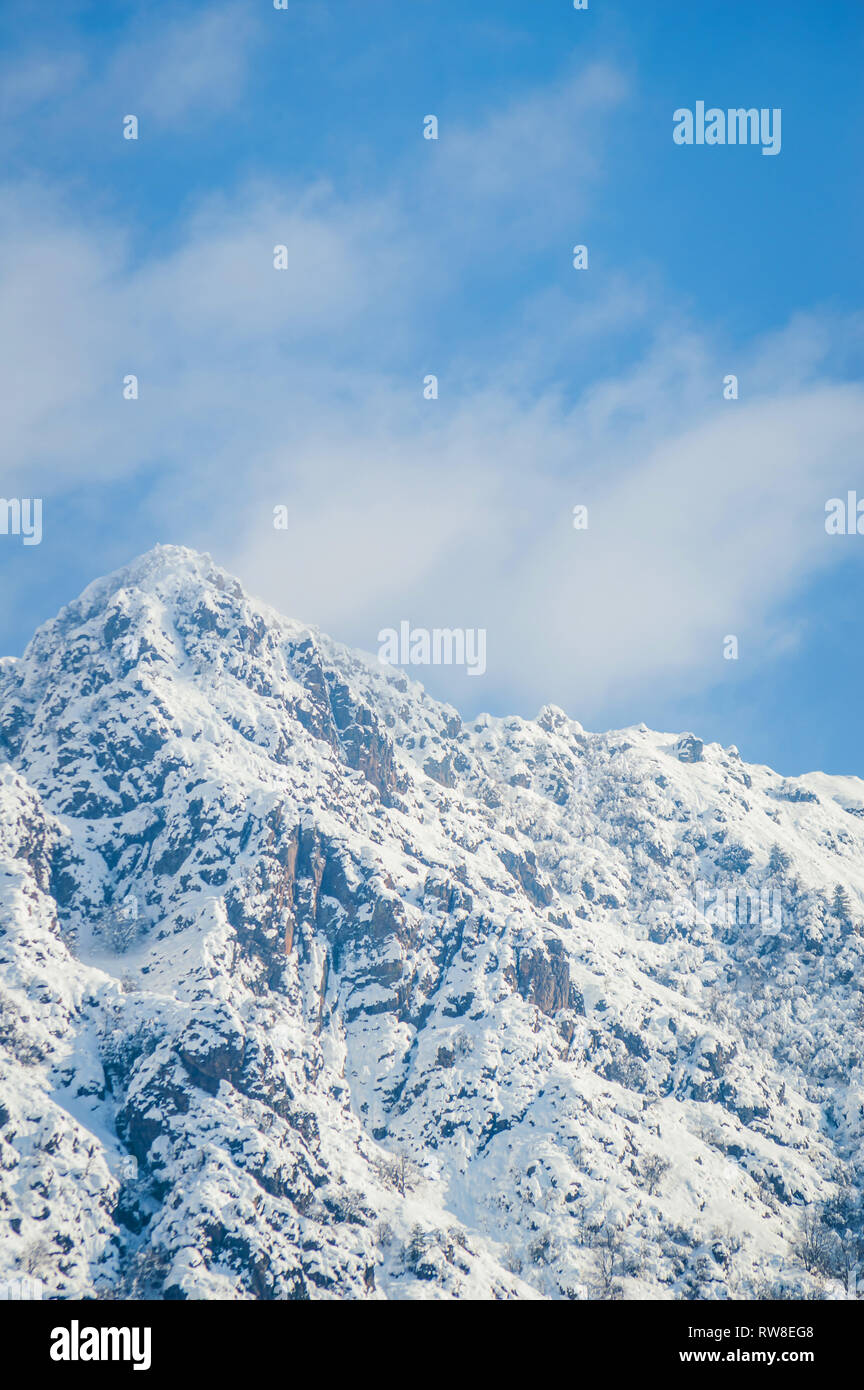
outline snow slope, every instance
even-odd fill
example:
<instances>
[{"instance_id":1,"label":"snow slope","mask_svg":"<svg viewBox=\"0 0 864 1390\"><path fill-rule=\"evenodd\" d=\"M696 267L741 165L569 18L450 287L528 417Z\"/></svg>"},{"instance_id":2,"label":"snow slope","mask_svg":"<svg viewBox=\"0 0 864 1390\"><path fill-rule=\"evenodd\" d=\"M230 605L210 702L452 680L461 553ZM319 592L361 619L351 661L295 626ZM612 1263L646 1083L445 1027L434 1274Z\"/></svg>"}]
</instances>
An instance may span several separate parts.
<instances>
[{"instance_id":1,"label":"snow slope","mask_svg":"<svg viewBox=\"0 0 864 1390\"><path fill-rule=\"evenodd\" d=\"M36 634L23 658L0 661L0 1279L31 1273L55 1296L202 1298L715 1298L844 1296L847 1271L864 1254L861 1045L864 938L864 783L816 774L792 781L742 762L736 751L640 727L598 736L549 706L534 720L482 717L468 725L411 681L252 600L204 555L164 546L90 587Z\"/></svg>"}]
</instances>

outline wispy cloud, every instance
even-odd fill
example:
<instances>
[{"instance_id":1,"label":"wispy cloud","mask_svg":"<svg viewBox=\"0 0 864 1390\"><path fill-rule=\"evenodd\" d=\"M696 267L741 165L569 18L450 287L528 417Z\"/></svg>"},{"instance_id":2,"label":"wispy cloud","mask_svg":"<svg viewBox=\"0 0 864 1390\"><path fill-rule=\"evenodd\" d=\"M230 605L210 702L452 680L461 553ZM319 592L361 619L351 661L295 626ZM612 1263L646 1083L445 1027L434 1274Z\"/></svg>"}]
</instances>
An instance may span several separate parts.
<instances>
[{"instance_id":1,"label":"wispy cloud","mask_svg":"<svg viewBox=\"0 0 864 1390\"><path fill-rule=\"evenodd\" d=\"M118 560L138 550L143 515L162 538L204 546L276 605L349 641L372 647L378 630L395 622L488 628L488 676L463 688L430 671L429 686L465 702L509 703L529 711L551 696L589 722L629 691L700 685L715 679L725 632L783 636L774 615L790 593L840 554L823 543L821 505L853 468L864 419L864 396L835 377L829 354L860 326L813 317L795 320L785 333L746 348L712 342L657 285L630 282L624 272L584 290L569 315L560 283L514 298L508 332L478 321L468 335L430 353L427 319L472 276L509 275L509 261L553 212L563 231L590 209L604 127L626 90L615 72L596 68L497 113L477 129L453 131L372 195L343 198L327 185L288 187L258 180L207 198L190 211L168 247L134 260L123 228L33 184L7 186L0 223L0 308L4 325L0 373L7 389L8 490L52 496L59 511L84 489L112 488L111 537ZM223 92L237 94L244 79L242 51L227 8L197 20L206 63L189 61L190 28L139 70L139 97L170 122L201 98L224 56ZM742 399L721 401L722 376L733 369L742 379ZM441 373L440 400L422 400L422 375ZM123 401L120 380L131 371L140 378L140 399ZM589 530L573 531L570 512L577 502L589 505ZM275 244L288 246L288 271L272 269ZM272 508L288 505L288 530L273 530ZM518 231L501 218L522 197ZM624 344L615 369L605 364L610 342ZM112 91L130 55L110 65ZM498 228L508 254L496 271Z\"/></svg>"},{"instance_id":2,"label":"wispy cloud","mask_svg":"<svg viewBox=\"0 0 864 1390\"><path fill-rule=\"evenodd\" d=\"M156 26L144 15L135 23L104 75L104 85L128 111L141 112L159 128L169 128L196 116L204 125L213 113L235 105L243 93L249 76L251 48L261 33L260 24L250 7L231 0L224 4L209 5L193 13L168 15Z\"/></svg>"},{"instance_id":3,"label":"wispy cloud","mask_svg":"<svg viewBox=\"0 0 864 1390\"><path fill-rule=\"evenodd\" d=\"M133 13L112 47L85 46L72 34L64 34L62 26L54 36L53 52L46 56L43 32L0 66L0 111L5 121L2 137L5 146L20 147L75 131L83 138L113 120L118 130L121 117L132 112L160 132L206 128L213 117L236 105L246 90L256 44L266 36L259 16L237 0L187 9L180 14L168 7L149 6L146 13Z\"/></svg>"}]
</instances>

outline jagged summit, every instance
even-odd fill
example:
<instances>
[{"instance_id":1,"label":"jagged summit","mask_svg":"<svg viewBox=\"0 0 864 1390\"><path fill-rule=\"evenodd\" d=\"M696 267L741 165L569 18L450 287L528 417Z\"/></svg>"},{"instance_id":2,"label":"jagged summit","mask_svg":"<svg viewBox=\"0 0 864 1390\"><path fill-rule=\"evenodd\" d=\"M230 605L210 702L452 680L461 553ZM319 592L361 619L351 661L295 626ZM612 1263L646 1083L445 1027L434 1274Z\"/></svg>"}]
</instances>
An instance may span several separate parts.
<instances>
[{"instance_id":1,"label":"jagged summit","mask_svg":"<svg viewBox=\"0 0 864 1390\"><path fill-rule=\"evenodd\" d=\"M535 718L462 718L408 679L253 600L205 555L165 545L93 585L38 631L22 658L0 665L0 1256L6 1271L36 1269L56 1294L198 1297L734 1297L840 1291L839 1271L861 1237L864 804L857 778L783 778L697 736L633 729L594 735L552 705ZM806 1213L823 1233L819 1267L802 1258L799 1234Z\"/></svg>"},{"instance_id":2,"label":"jagged summit","mask_svg":"<svg viewBox=\"0 0 864 1390\"><path fill-rule=\"evenodd\" d=\"M91 582L76 599L63 607L54 619L50 619L37 630L34 641L41 642L45 633L50 643L108 609L122 592L137 596L168 608L212 593L222 595L228 601L260 610L273 623L296 627L270 607L251 598L237 579L215 563L209 554L173 544L159 544L127 565Z\"/></svg>"},{"instance_id":3,"label":"jagged summit","mask_svg":"<svg viewBox=\"0 0 864 1390\"><path fill-rule=\"evenodd\" d=\"M127 564L89 583L78 597L62 608L55 619L50 619L43 627L63 626L71 620L85 618L105 607L119 590L127 589L174 596L186 585L210 586L233 591L237 597L244 597L239 581L215 564L210 555L187 547L170 544L158 544Z\"/></svg>"},{"instance_id":4,"label":"jagged summit","mask_svg":"<svg viewBox=\"0 0 864 1390\"><path fill-rule=\"evenodd\" d=\"M456 710L428 695L422 684L398 668L383 666L373 654L348 648L310 624L282 614L270 604L249 594L237 578L217 564L208 553L173 544L158 544L126 565L88 584L79 596L39 628L31 643L37 662L70 640L77 640L83 625L97 621L103 613L112 618L107 629L109 640L117 634L117 614L122 612L121 623L144 624L155 615L170 621L174 609L213 614L210 604L235 617L234 637L247 638L249 621L263 624L289 642L305 642L357 675L362 671L383 691L388 685L446 711L449 719L459 717ZM741 759L736 746L706 745L692 733L659 733L643 723L597 736L619 742L628 737L638 742L644 737L674 747L680 761L701 761L703 748L707 755ZM466 722L476 731L535 723L545 732L580 737L586 730L557 705L545 704L533 721L516 716L481 714ZM841 796L852 787L852 799L864 806L864 781L857 778L833 778L816 772L790 782L815 779ZM3 658L11 666L24 662L25 658Z\"/></svg>"}]
</instances>

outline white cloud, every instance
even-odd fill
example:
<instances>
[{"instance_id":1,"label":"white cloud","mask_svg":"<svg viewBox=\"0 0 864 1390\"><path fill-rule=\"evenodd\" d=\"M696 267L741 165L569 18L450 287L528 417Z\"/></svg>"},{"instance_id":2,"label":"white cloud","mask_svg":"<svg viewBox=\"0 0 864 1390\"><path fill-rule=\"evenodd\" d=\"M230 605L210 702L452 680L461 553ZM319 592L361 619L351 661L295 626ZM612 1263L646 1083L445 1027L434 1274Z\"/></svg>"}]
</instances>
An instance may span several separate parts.
<instances>
[{"instance_id":1,"label":"white cloud","mask_svg":"<svg viewBox=\"0 0 864 1390\"><path fill-rule=\"evenodd\" d=\"M474 273L488 274L501 209L523 198L529 239L567 176L555 217L590 208L591 162L573 161L573 142L592 121L598 130L624 89L612 73L598 71L499 114L478 132L452 132L427 164L376 198L345 200L325 186L304 190L257 183L205 200L176 232L175 245L138 263L130 259L120 227L74 209L39 186L7 187L0 224L0 372L8 391L6 492L55 498L111 487L106 529L129 556L139 550L143 516L163 538L206 547L274 605L362 646L403 617L423 626L487 627L488 677L459 684L430 671L428 685L467 704L510 704L528 712L551 697L590 723L629 693L697 688L717 678L722 636L734 631L768 653L784 634L774 615L790 594L842 555L822 531L823 501L855 477L864 413L862 392L833 382L825 353L861 325L807 318L747 351L711 343L653 288L617 275L563 325L561 290L544 290L516 307L518 329L496 336L480 322L446 352L439 336L431 354L429 316ZM591 360L638 326L626 368L591 374ZM430 209L440 203L442 275L429 261ZM722 376L732 369L742 378L742 399L721 401ZM424 372L442 371L441 400L421 399ZM140 377L140 400L123 402L119 385L128 371ZM573 531L570 509L581 501L591 508L588 532ZM275 243L289 246L290 271L271 268ZM289 531L273 531L272 507L289 506ZM231 29L217 26L210 41L227 45ZM151 93L187 51L180 45ZM202 89L192 67L185 96Z\"/></svg>"},{"instance_id":2,"label":"white cloud","mask_svg":"<svg viewBox=\"0 0 864 1390\"><path fill-rule=\"evenodd\" d=\"M83 146L110 122L119 140L121 117L132 112L147 122L151 132L182 131L207 125L214 116L235 106L246 90L256 46L267 34L254 10L236 0L206 5L177 14L170 6L153 5L133 14L104 60L97 45L84 47L64 35L62 24L54 35L50 54L46 54L44 34L31 46L6 61L0 70L0 114L4 117L3 143L14 147L60 140L72 130Z\"/></svg>"},{"instance_id":3,"label":"white cloud","mask_svg":"<svg viewBox=\"0 0 864 1390\"><path fill-rule=\"evenodd\" d=\"M602 63L582 70L574 69L552 86L529 93L489 115L482 127L450 126L443 116L437 144L426 151L425 200L431 218L443 199L446 209L458 208L458 217L448 217L450 231L463 242L477 227L493 233L487 252L494 257L504 240L517 241L524 252L527 240L549 242L550 221L559 211L567 220L585 201L585 193L601 175L610 113L626 99L628 88L621 71Z\"/></svg>"},{"instance_id":4,"label":"white cloud","mask_svg":"<svg viewBox=\"0 0 864 1390\"><path fill-rule=\"evenodd\" d=\"M244 91L249 74L251 48L259 28L249 7L232 0L225 4L207 5L197 12L161 17L156 21L146 15L136 22L111 62L103 82L126 110L149 117L159 127L173 127L195 115L205 124L213 113L234 105Z\"/></svg>"},{"instance_id":5,"label":"white cloud","mask_svg":"<svg viewBox=\"0 0 864 1390\"><path fill-rule=\"evenodd\" d=\"M719 377L705 379L704 405L671 429L668 420L678 399L673 382L656 402L645 400L643 372L615 385L616 409L600 424L589 403L566 409L553 400L527 411L502 396L473 401L433 438L402 418L397 437L376 438L371 412L357 442L327 438L303 451L299 485L260 484L253 490L261 511L246 522L247 543L228 547L229 561L256 590L347 639L372 648L377 630L407 617L418 625L483 626L489 630L489 686L498 702L527 711L551 697L590 721L634 693L691 690L721 678L721 640L732 631L765 658L784 633L775 626L776 609L819 571L845 557L824 533L824 500L846 479L854 479L864 423L864 390L822 384L749 403L717 403ZM478 684L430 671L428 684L462 701L491 701ZM288 532L268 532L268 503L288 502L292 516ZM589 530L574 531L570 511L580 501L589 505ZM620 413L642 419L639 427L618 428ZM579 454L586 438L596 453Z\"/></svg>"}]
</instances>

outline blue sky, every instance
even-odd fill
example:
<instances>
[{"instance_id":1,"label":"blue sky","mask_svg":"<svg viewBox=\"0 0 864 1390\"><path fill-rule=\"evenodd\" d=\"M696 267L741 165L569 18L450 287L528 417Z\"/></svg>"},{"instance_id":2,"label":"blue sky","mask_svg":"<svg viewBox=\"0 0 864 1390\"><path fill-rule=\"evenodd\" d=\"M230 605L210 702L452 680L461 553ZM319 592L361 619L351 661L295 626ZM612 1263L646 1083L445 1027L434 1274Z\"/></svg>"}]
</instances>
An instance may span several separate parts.
<instances>
[{"instance_id":1,"label":"blue sky","mask_svg":"<svg viewBox=\"0 0 864 1390\"><path fill-rule=\"evenodd\" d=\"M19 653L34 628L92 579L162 540L203 548L274 605L371 651L380 628L399 623L488 628L488 673L481 681L430 668L423 683L464 710L531 714L551 699L593 729L634 722L695 731L790 774L815 768L864 774L857 730L864 537L824 535L825 500L863 487L861 77L864 14L859 3L735 3L694 7L594 0L580 13L565 0L412 0L412 4L315 0L141 6L100 1L51 11L8 2L0 17L0 126L4 174L0 210L0 345L7 425L4 495L45 498L44 541L37 548L0 536L1 650ZM696 104L782 108L782 151L675 146L672 111ZM589 505L589 531L572 531L572 505ZM290 272L272 270L275 243L290 246ZM140 375L140 400L121 399L125 373ZM572 270L573 244L589 245L589 271ZM123 115L139 115L140 140L122 140ZM739 375L740 400L722 401L722 378ZM722 660L723 636L739 636L739 661ZM425 114L439 116L439 141L421 139ZM423 401L422 378L439 375L440 399ZM288 506L290 529L273 531L274 505Z\"/></svg>"}]
</instances>

